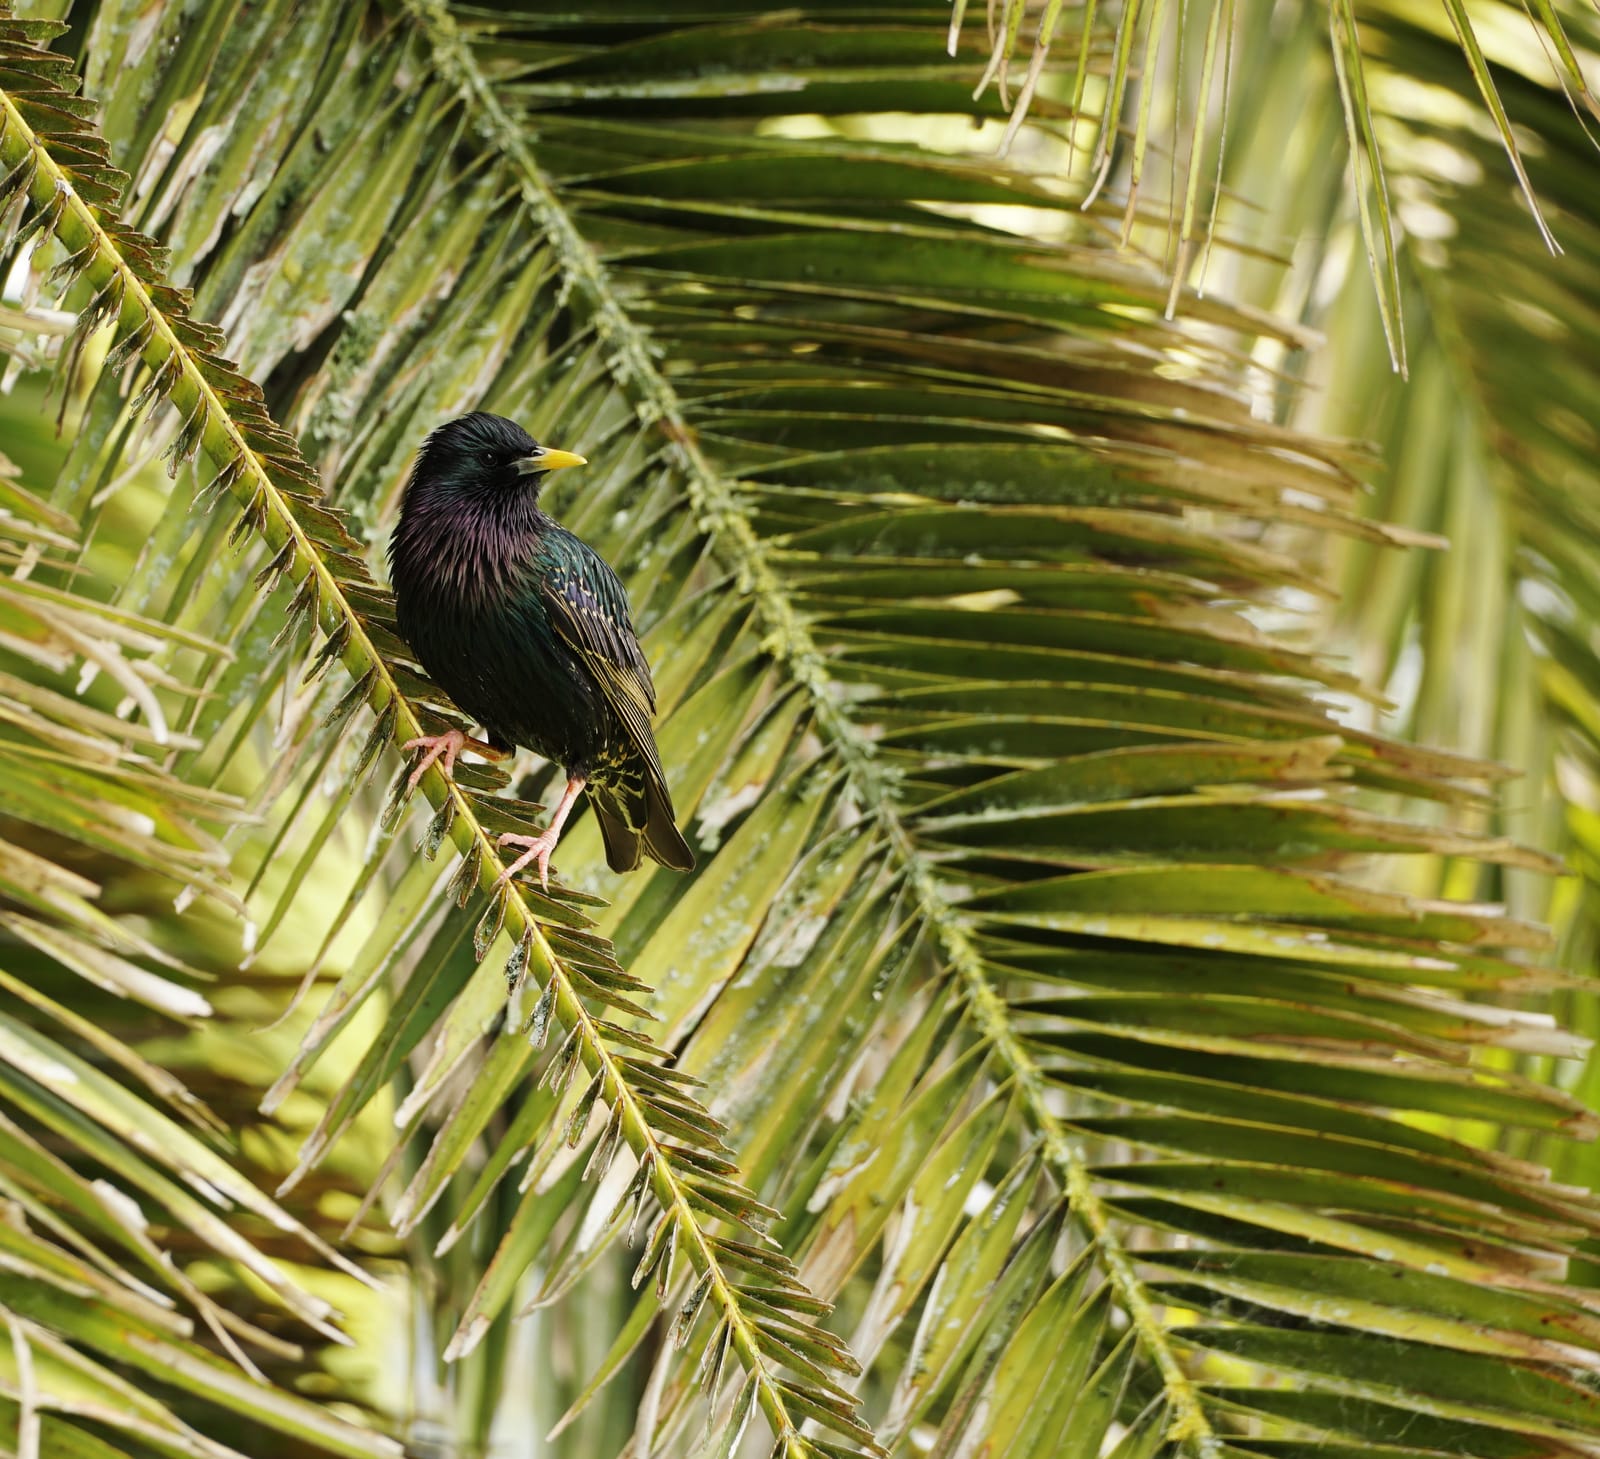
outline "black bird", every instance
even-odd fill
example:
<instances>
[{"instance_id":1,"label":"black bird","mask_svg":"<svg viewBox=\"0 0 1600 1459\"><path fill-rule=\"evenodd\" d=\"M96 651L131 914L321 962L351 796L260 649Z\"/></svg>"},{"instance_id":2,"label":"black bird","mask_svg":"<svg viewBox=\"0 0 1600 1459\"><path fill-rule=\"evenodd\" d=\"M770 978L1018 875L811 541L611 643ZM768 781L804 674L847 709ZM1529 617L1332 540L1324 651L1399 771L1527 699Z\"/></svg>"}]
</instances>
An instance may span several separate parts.
<instances>
[{"instance_id":1,"label":"black bird","mask_svg":"<svg viewBox=\"0 0 1600 1459\"><path fill-rule=\"evenodd\" d=\"M539 496L547 472L586 463L581 455L542 446L512 420L474 412L440 426L425 438L405 490L389 554L400 631L432 678L486 731L486 744L455 730L406 743L425 752L409 778L412 787L437 759L448 775L464 748L501 760L519 743L564 767L568 782L547 829L537 837L503 834L499 842L526 848L501 876L504 881L532 861L547 888L549 860L578 795L586 788L599 820L609 865L617 873L638 867L642 850L661 865L689 871L695 860L679 831L650 725L656 701L652 679L631 621L625 591L611 568L594 550L539 509Z\"/></svg>"}]
</instances>

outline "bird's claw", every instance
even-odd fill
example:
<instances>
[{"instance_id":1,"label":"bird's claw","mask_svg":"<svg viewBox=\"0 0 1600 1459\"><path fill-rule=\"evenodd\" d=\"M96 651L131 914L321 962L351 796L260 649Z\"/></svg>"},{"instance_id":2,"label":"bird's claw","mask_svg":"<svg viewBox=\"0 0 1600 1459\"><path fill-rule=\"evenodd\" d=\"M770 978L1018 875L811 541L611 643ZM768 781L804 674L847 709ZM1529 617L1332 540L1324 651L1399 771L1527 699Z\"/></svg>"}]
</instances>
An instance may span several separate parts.
<instances>
[{"instance_id":1,"label":"bird's claw","mask_svg":"<svg viewBox=\"0 0 1600 1459\"><path fill-rule=\"evenodd\" d=\"M442 760L444 775L452 777L457 756L464 751L470 751L490 761L502 761L510 757L510 751L486 741L477 739L458 729L451 729L438 736L420 736L407 741L401 746L404 752L423 746L426 752L408 777L406 794L413 792L426 770L437 761Z\"/></svg>"},{"instance_id":2,"label":"bird's claw","mask_svg":"<svg viewBox=\"0 0 1600 1459\"><path fill-rule=\"evenodd\" d=\"M516 845L525 848L521 855L501 871L496 883L496 890L510 883L517 873L532 862L537 864L541 888L548 893L549 862L559 838L548 831L537 836L529 836L508 832L498 837L496 846Z\"/></svg>"},{"instance_id":3,"label":"bird's claw","mask_svg":"<svg viewBox=\"0 0 1600 1459\"><path fill-rule=\"evenodd\" d=\"M403 743L402 750L406 752L421 747L426 751L408 776L407 793L413 792L427 770L438 761L443 760L443 771L446 776L452 776L456 758L469 743L469 737L459 730L452 729L438 736L420 736Z\"/></svg>"}]
</instances>

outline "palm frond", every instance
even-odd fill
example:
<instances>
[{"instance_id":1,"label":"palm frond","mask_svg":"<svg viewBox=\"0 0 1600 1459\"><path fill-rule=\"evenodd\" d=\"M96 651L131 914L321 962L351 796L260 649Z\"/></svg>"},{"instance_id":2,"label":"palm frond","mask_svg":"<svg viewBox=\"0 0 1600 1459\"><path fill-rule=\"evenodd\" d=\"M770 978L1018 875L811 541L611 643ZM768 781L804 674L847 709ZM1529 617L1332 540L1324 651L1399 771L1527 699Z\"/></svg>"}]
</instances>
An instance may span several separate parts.
<instances>
[{"instance_id":1,"label":"palm frond","mask_svg":"<svg viewBox=\"0 0 1600 1459\"><path fill-rule=\"evenodd\" d=\"M1347 599L1337 626L1374 681L1395 684L1403 732L1495 758L1521 770L1524 779L1494 822L1503 832L1562 855L1581 879L1564 890L1547 880L1485 870L1471 874L1477 894L1504 898L1524 915L1556 921L1570 967L1592 967L1595 943L1593 838L1585 801L1597 775L1596 655L1585 626L1593 610L1595 479L1589 452L1573 430L1596 390L1586 342L1594 315L1595 214L1586 187L1589 142L1561 92L1512 71L1515 54L1496 56L1497 86L1540 138L1531 172L1568 247L1563 263L1551 268L1508 258L1507 232L1517 224L1494 170L1493 142L1457 122L1470 95L1453 69L1448 40L1401 17L1372 25L1383 115L1414 228L1401 243L1419 350L1415 389L1402 396L1352 393L1337 406L1374 424L1396 469L1381 481L1372 508L1388 517L1449 534L1453 552L1408 563L1373 561L1365 547L1354 544L1336 565L1343 581L1368 583L1368 593ZM1465 643L1495 669L1491 676L1462 676L1447 664L1452 648ZM1573 23L1575 55L1591 59L1600 49L1594 25ZM1585 1153L1565 1150L1557 1160L1565 1174L1589 1183ZM1576 993L1569 1016L1590 1029L1587 996Z\"/></svg>"},{"instance_id":2,"label":"palm frond","mask_svg":"<svg viewBox=\"0 0 1600 1459\"><path fill-rule=\"evenodd\" d=\"M241 1177L218 1115L120 1031L131 1007L176 1022L204 1019L212 1009L195 972L139 928L159 889L187 886L225 906L238 906L223 881L228 859L217 837L241 812L236 800L181 784L158 761L175 742L154 697L182 692L163 670L156 652L174 646L208 660L224 653L217 644L117 609L65 584L74 523L25 490L11 466L0 462L0 550L11 572L0 585L5 661L0 677L7 764L0 859L5 957L0 975L0 1198L5 1205L0 1386L19 1452L75 1452L103 1431L130 1445L183 1453L225 1453L171 1404L179 1396L328 1453L363 1456L399 1453L395 1445L264 1379L256 1361L280 1361L301 1349L216 1300L178 1259L162 1228L177 1227L223 1271L250 1279L274 1306L323 1340L341 1340L336 1310L247 1229L252 1220L291 1238L301 1251L356 1270L311 1230ZM142 723L113 713L120 696L151 713ZM77 695L46 688L49 680L81 672ZM114 878L125 905L108 910L101 895ZM110 706L91 689L95 677L112 690ZM127 900L139 880L146 895Z\"/></svg>"},{"instance_id":3,"label":"palm frond","mask_svg":"<svg viewBox=\"0 0 1600 1459\"><path fill-rule=\"evenodd\" d=\"M274 709L277 760L250 790L270 829L240 851L266 937L315 882L335 824L364 809L380 826L325 921L324 949L355 943L271 1105L317 1065L338 1070L299 1180L396 1084L394 1223L454 1279L434 1314L456 1362L490 1368L515 1303L570 1311L637 1222L636 1285L653 1278L555 1440L576 1453L601 1379L638 1375L639 1448L733 1453L759 1405L784 1452L1156 1453L1278 1452L1332 1441L1351 1453L1583 1453L1594 1435L1592 1313L1563 1273L1596 1233L1595 1200L1468 1136L1478 1122L1570 1137L1594 1126L1582 1103L1509 1067L1520 1052L1570 1060L1583 1047L1531 1005L1572 980L1540 965L1542 931L1490 907L1404 894L1402 865L1446 855L1528 872L1550 863L1505 839L1406 820L1396 802L1485 805L1498 776L1479 762L1353 728L1331 701L1361 687L1275 628L1320 581L1295 553L1303 531L1395 543L1359 515L1359 453L1255 418L1238 367L1263 334L1297 346L1305 332L1190 293L1175 324L1162 264L1113 250L1053 181L880 136L897 114L971 113L976 51L928 60L917 5L882 19L729 5L717 25L478 12L417 1L399 15L315 6L286 49L270 6L223 37L163 15L138 54L104 11L83 29L84 73L193 99L190 124L160 137L128 101L107 108L106 132L142 220L172 242L199 311L227 321L264 399L204 354L218 345L156 281L151 250L80 197L50 138L7 129L40 218L97 288L121 277L118 332L180 409L175 451L214 447L267 603L219 564L228 523L195 516L183 473L120 602L225 643L172 768L196 787L242 775L252 731ZM591 824L562 842L563 888L452 908L494 885L493 835L536 813L485 769L432 778L420 860L362 783L388 741L441 723L351 539L386 518L411 446L441 416L498 407L594 463L552 505L623 570L659 676L662 749L701 867L605 881ZM56 500L89 518L143 441L109 371L94 385ZM306 660L347 665L350 683L298 685Z\"/></svg>"},{"instance_id":4,"label":"palm frond","mask_svg":"<svg viewBox=\"0 0 1600 1459\"><path fill-rule=\"evenodd\" d=\"M359 783L385 744L418 736L423 727L375 642L368 618L351 600L372 585L339 516L311 500L314 479L291 438L273 424L257 391L214 352L221 336L189 318L186 298L156 277L154 244L104 216L114 195L104 147L77 117L61 132L34 131L51 110L26 96L0 91L6 121L0 139L9 190L25 197L20 238L42 230L59 239L69 254L61 278L87 280L97 292L78 323L84 337L109 320L116 334L113 348L142 358L150 378L128 413L164 398L183 423L165 454L174 469L201 449L217 471L199 499L233 496L242 510L232 539L253 531L271 555L261 585L293 584L285 636L306 625L323 633L307 677L340 659L354 683L332 715L341 729L362 699L375 715L353 775ZM478 963L504 934L506 983L540 989L522 1032L539 1048L554 1017L568 1032L544 1071L556 1099L582 1089L563 1127L566 1143L576 1148L597 1109L604 1111L595 1168L603 1176L621 1139L632 1149L638 1170L619 1210L658 1204L635 1282L651 1276L663 1301L671 1288L678 1251L698 1275L690 1323L708 1296L775 1432L798 1437L797 1404L843 1433L867 1440L848 1395L818 1397L825 1375L801 1385L779 1379L758 1340L764 1322L748 1312L731 1274L738 1269L779 1293L793 1279L775 1257L753 1260L708 1229L712 1220L761 1226L763 1208L719 1154L721 1127L679 1083L649 1083L653 1042L600 1014L628 1004L625 978L603 944L570 931L559 935L589 956L570 969L516 887L500 884L496 846L467 791L435 770L421 782L464 859L450 886L460 904L480 885L492 898L472 941ZM320 1154L341 1117L370 1091L374 1071L392 1072L391 1047L379 1044L313 1137L300 1171ZM90 159L75 166L56 160L51 147ZM51 57L32 51L41 78L51 77ZM20 51L31 50L26 28L6 37ZM427 979L414 976L406 992L425 990ZM393 813L402 805L403 779L390 803ZM105 190L94 208L81 193Z\"/></svg>"},{"instance_id":5,"label":"palm frond","mask_svg":"<svg viewBox=\"0 0 1600 1459\"><path fill-rule=\"evenodd\" d=\"M1153 139L1152 117L1158 98L1168 129L1161 135L1172 171L1164 254L1176 287L1211 244L1217 193L1207 182L1208 169L1220 178L1225 159L1230 74L1236 70L1267 70L1283 32L1262 6L1236 16L1233 0L1189 7L1126 0L1122 7L1086 5L1077 16L1075 36L1058 0L1034 7L1029 0L1006 0L986 11L989 58L978 87L979 95L993 86L1011 119L1004 142L1008 146L1039 97L1052 43L1075 57L1068 127L1088 126L1093 144L1082 149L1082 174L1091 200L1115 175L1132 94L1139 98L1120 191L1126 192L1125 241L1137 215L1141 183ZM1531 49L1542 48L1549 72L1575 109L1600 119L1600 107L1568 30L1587 23L1575 6L1565 18L1555 4L1469 6L1461 0L1445 0L1422 23L1455 39L1464 77L1476 89L1539 234L1553 253L1561 252L1529 174L1526 158L1481 37L1488 32L1498 40L1512 25L1525 24ZM1337 75L1363 239L1394 368L1404 375L1406 358L1394 203L1371 107L1361 29L1370 20L1381 22L1392 7L1336 0L1328 6L1329 49ZM952 56L969 27L965 0L955 0L948 36ZM1209 192L1212 217L1202 226L1199 210L1201 191ZM1013 92L1010 77L1027 52L1022 84Z\"/></svg>"}]
</instances>

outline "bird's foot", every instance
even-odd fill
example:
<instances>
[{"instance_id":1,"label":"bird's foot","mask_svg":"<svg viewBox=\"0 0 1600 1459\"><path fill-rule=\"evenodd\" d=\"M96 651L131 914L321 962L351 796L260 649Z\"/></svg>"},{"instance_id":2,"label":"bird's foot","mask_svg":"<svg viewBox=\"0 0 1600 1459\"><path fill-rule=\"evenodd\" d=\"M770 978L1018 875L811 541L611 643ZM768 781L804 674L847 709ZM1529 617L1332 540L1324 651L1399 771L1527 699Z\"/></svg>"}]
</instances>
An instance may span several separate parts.
<instances>
[{"instance_id":1,"label":"bird's foot","mask_svg":"<svg viewBox=\"0 0 1600 1459\"><path fill-rule=\"evenodd\" d=\"M515 845L525 848L522 854L502 871L494 887L497 893L510 882L515 875L530 863L537 863L541 887L548 893L549 860L555 849L565 822L586 782L583 776L569 774L568 782L547 828L536 837L509 832L498 837L497 846Z\"/></svg>"},{"instance_id":2,"label":"bird's foot","mask_svg":"<svg viewBox=\"0 0 1600 1459\"><path fill-rule=\"evenodd\" d=\"M537 864L541 888L548 893L549 862L559 839L559 831L553 827L537 836L528 836L510 832L502 834L497 841L497 846L515 845L525 848L519 857L503 869L496 883L496 890L510 882L520 871L531 863Z\"/></svg>"},{"instance_id":3,"label":"bird's foot","mask_svg":"<svg viewBox=\"0 0 1600 1459\"><path fill-rule=\"evenodd\" d=\"M405 742L401 749L408 752L419 747L424 748L425 752L410 774L407 781L407 794L413 792L422 777L433 764L442 761L442 769L446 776L452 776L456 757L464 751L469 750L491 760L505 759L505 752L483 741L477 740L456 728L436 736L421 736Z\"/></svg>"}]
</instances>

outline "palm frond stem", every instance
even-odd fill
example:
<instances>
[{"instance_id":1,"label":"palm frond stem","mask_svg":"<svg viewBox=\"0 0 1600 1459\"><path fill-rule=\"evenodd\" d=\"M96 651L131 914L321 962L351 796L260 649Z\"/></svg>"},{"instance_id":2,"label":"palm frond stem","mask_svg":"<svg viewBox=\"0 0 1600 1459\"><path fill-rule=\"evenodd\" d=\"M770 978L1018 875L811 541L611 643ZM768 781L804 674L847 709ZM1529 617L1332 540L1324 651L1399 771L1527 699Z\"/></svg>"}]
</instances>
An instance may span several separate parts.
<instances>
[{"instance_id":1,"label":"palm frond stem","mask_svg":"<svg viewBox=\"0 0 1600 1459\"><path fill-rule=\"evenodd\" d=\"M455 85L486 140L505 155L573 294L585 301L607 350L614 378L642 414L659 424L712 550L752 601L764 625L763 646L806 695L816 726L842 766L858 805L880 825L915 899L917 911L962 984L972 1021L1023 1094L1028 1117L1042 1138L1045 1157L1066 1190L1072 1213L1095 1245L1144 1350L1158 1368L1172 1415L1169 1438L1207 1455L1219 1443L1190 1380L1095 1190L1087 1161L1049 1105L1046 1080L1012 1024L1005 1001L993 988L967 926L898 811L893 774L877 754L872 739L846 711L817 642L774 566L734 483L717 470L702 450L677 391L657 365L648 332L630 316L599 259L536 160L441 0L406 0L407 9L423 29L442 74Z\"/></svg>"},{"instance_id":2,"label":"palm frond stem","mask_svg":"<svg viewBox=\"0 0 1600 1459\"><path fill-rule=\"evenodd\" d=\"M293 559L283 578L296 584L315 577L322 627L345 636L340 659L356 682L365 683L369 708L389 725L389 739L397 744L424 734L424 728L333 573L217 391L132 266L4 90L0 88L0 160L8 172L32 153L35 169L30 190L39 208L58 200L51 228L71 255L95 251L85 276L102 285L115 273L123 284L119 317L125 330L151 325L141 356L151 371L170 371L164 393L185 417L203 409L207 423L201 446L219 466L240 463L228 486L248 516L255 510L260 534L274 552L293 546ZM675 1168L675 1157L657 1136L624 1071L515 885L496 886L502 866L493 835L480 823L468 795L436 768L430 768L419 784L436 809L453 802L449 836L463 856L476 859L476 885L504 898L504 928L526 951L525 975L556 986L554 1016L578 1037L581 1063L596 1081L599 1098L615 1108L623 1137L640 1161L649 1165L649 1183L662 1209L685 1240L685 1252L698 1272L710 1278L710 1295L730 1326L732 1345L756 1383L758 1399L788 1455L807 1453L798 1417L790 1413L772 1363L759 1346L756 1331Z\"/></svg>"}]
</instances>

